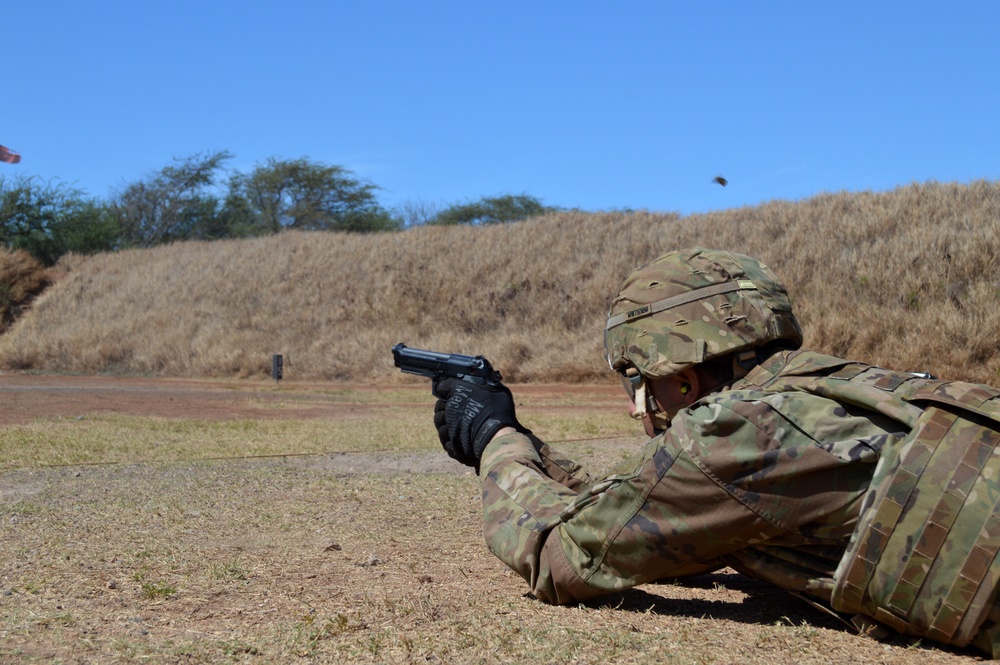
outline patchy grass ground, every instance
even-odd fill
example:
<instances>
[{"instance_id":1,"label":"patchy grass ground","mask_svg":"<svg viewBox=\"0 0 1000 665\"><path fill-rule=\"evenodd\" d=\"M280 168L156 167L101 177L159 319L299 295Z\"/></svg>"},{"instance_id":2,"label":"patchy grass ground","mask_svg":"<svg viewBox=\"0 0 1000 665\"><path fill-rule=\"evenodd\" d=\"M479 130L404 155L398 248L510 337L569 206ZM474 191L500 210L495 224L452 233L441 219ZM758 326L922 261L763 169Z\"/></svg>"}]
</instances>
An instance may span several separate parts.
<instances>
[{"instance_id":1,"label":"patchy grass ground","mask_svg":"<svg viewBox=\"0 0 1000 665\"><path fill-rule=\"evenodd\" d=\"M109 378L73 392L71 410L59 412L58 378L0 376L0 400L20 403L19 416L0 426L0 662L406 662L909 663L972 663L977 655L911 644L902 638L883 643L851 633L834 620L779 590L724 570L683 585L651 585L576 608L547 606L526 595L526 586L488 553L482 541L477 477L436 450L426 385L387 393L326 386L152 382L140 390ZM587 438L561 445L596 467L611 467L639 443L612 387L516 388L522 416L537 432L554 440L579 431ZM172 418L139 408L140 401L103 399L117 390L132 397L146 390L150 405L175 402ZM231 420L198 411L226 412L228 399Z\"/></svg>"}]
</instances>

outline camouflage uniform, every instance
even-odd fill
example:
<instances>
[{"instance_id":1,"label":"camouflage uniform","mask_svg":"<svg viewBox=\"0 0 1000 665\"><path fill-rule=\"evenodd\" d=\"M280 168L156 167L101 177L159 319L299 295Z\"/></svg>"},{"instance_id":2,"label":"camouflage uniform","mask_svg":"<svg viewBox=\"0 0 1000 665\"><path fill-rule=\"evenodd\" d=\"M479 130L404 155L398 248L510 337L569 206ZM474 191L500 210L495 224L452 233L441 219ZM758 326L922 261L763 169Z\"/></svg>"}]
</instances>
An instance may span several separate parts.
<instances>
[{"instance_id":1,"label":"camouflage uniform","mask_svg":"<svg viewBox=\"0 0 1000 665\"><path fill-rule=\"evenodd\" d=\"M764 264L741 254L696 248L666 254L626 277L611 303L605 334L606 358L631 396L634 416L653 437L635 460L605 478L593 478L578 465L562 458L518 424L509 390L470 386L455 378L435 384L435 424L446 452L482 473L486 541L491 551L522 576L538 598L555 604L579 601L660 579L684 577L728 566L802 595L856 621L868 618L900 632L960 646L971 644L1000 657L1000 609L995 604L1000 581L1000 392L984 386L883 369L798 349L803 339L785 288ZM502 426L518 430L493 439Z\"/></svg>"},{"instance_id":2,"label":"camouflage uniform","mask_svg":"<svg viewBox=\"0 0 1000 665\"><path fill-rule=\"evenodd\" d=\"M498 437L485 450L482 461L485 532L489 549L527 581L536 597L555 604L578 601L659 579L702 573L725 566L803 594L846 613L871 616L901 632L964 646L968 643L1000 656L995 595L1000 530L995 523L1000 491L1000 458L995 451L997 422L971 426L967 460L979 458L963 472L962 456L954 460L955 437L940 429L941 460L936 472L922 454L928 473L916 494L933 495L935 486L954 490L961 499L978 497L979 514L959 519L940 513L951 505L935 497L925 506L901 496L912 523L900 522L896 538L876 543L878 530L887 530L885 489L899 493L921 445L933 453L933 426L928 431L928 396L941 402L995 404L999 393L983 386L930 380L809 352L783 350L728 389L708 396L675 417L669 430L649 442L638 459L621 472L596 480L536 439L519 433ZM965 578L974 578L971 590L948 604L948 593ZM911 594L899 580L914 579L913 567L922 569L924 578ZM942 523L952 527L937 535L928 525ZM969 553L984 548L978 559ZM939 478L943 467L950 478Z\"/></svg>"}]
</instances>

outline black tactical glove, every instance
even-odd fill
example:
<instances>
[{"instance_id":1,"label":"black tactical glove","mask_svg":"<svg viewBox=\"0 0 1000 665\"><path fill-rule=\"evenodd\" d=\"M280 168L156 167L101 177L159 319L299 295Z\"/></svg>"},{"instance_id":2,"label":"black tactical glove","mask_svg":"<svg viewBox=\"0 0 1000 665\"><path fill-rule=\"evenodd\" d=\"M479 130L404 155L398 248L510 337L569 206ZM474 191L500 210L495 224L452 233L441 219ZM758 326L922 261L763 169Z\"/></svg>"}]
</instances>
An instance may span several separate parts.
<instances>
[{"instance_id":1,"label":"black tactical glove","mask_svg":"<svg viewBox=\"0 0 1000 665\"><path fill-rule=\"evenodd\" d=\"M434 384L432 393L439 398L435 406L434 422L441 442L448 455L466 465L475 467L477 474L482 453L497 431L508 426L524 431L516 419L514 402L510 390L501 384L495 386L474 384L458 379L449 378Z\"/></svg>"}]
</instances>

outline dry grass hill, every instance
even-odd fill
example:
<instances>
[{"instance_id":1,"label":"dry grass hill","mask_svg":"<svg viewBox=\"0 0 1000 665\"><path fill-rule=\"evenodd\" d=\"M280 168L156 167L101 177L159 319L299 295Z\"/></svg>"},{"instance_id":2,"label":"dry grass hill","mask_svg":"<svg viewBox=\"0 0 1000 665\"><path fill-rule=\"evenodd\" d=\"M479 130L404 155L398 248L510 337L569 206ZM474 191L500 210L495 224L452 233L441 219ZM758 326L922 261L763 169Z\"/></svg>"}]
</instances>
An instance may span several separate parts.
<instances>
[{"instance_id":1,"label":"dry grass hill","mask_svg":"<svg viewBox=\"0 0 1000 665\"><path fill-rule=\"evenodd\" d=\"M668 250L694 245L739 251L764 259L788 285L810 348L897 368L930 371L942 376L1000 384L1000 182L979 181L968 184L919 183L884 193L841 193L683 217L642 211L605 213L560 212L515 224L484 227L418 227L403 232L369 235L291 232L257 239L186 243L86 257L68 256L55 269L59 277L0 338L0 366L8 369L66 373L109 373L174 376L268 376L273 352L285 355L285 378L381 382L405 381L393 367L390 348L396 341L434 350L486 355L509 381L554 383L609 380L601 352L605 307L618 282L633 268Z\"/></svg>"}]
</instances>

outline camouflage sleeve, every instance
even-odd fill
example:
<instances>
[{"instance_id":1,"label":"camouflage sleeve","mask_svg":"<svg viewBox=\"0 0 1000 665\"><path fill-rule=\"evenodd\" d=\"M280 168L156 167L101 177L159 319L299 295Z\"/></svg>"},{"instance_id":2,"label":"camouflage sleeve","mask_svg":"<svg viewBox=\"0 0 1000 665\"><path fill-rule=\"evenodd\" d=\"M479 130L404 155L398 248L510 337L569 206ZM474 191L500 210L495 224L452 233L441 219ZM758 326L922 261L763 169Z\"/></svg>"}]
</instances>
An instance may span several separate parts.
<instances>
[{"instance_id":1,"label":"camouflage sleeve","mask_svg":"<svg viewBox=\"0 0 1000 665\"><path fill-rule=\"evenodd\" d=\"M513 433L496 439L486 448L482 463L485 538L491 551L527 581L535 596L552 603L575 602L663 578L678 577L717 567L719 558L764 541L795 543L800 525L821 534L823 516L848 509L858 493L840 491L852 481L837 469L852 464L825 450L799 428L787 428L785 417L763 402L741 403L737 412L721 404L708 404L684 413L664 435L648 443L633 470L573 488L552 479L537 446L525 436ZM852 526L840 514L838 538L849 536Z\"/></svg>"},{"instance_id":2,"label":"camouflage sleeve","mask_svg":"<svg viewBox=\"0 0 1000 665\"><path fill-rule=\"evenodd\" d=\"M611 476L576 491L547 477L541 456L527 438L513 433L490 444L483 459L484 532L491 551L526 579L536 597L549 602L566 603L598 596L665 577L676 577L716 567L715 558L768 531L768 526L713 482L707 482L701 469L682 453L674 454L656 438L648 444L634 472Z\"/></svg>"},{"instance_id":3,"label":"camouflage sleeve","mask_svg":"<svg viewBox=\"0 0 1000 665\"><path fill-rule=\"evenodd\" d=\"M578 463L567 458L549 446L533 435L529 433L528 437L537 452L540 461L544 470L545 475L566 487L577 492L583 491L595 481L588 472Z\"/></svg>"}]
</instances>

